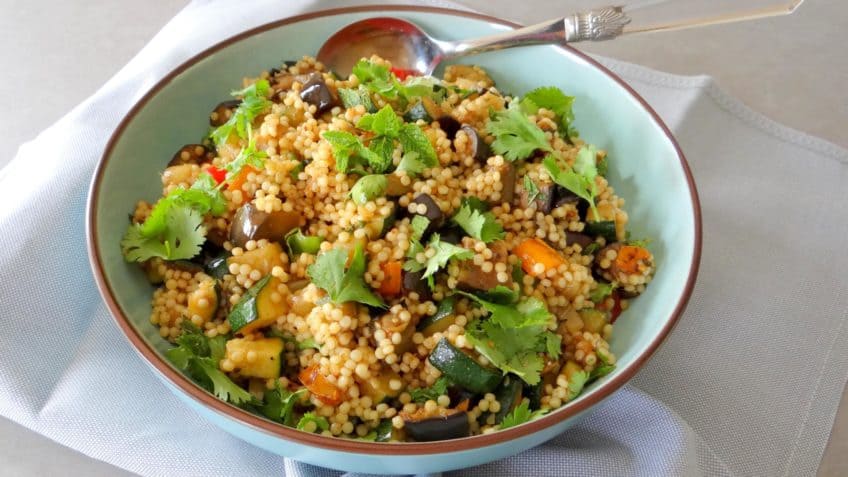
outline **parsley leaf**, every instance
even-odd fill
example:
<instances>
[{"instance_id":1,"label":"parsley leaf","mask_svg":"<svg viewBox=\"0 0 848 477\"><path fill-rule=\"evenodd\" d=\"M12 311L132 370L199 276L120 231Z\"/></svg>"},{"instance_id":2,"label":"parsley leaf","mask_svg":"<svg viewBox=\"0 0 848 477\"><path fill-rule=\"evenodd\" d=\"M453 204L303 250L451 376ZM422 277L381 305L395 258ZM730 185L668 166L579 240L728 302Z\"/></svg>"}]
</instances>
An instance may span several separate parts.
<instances>
[{"instance_id":1,"label":"parsley leaf","mask_svg":"<svg viewBox=\"0 0 848 477\"><path fill-rule=\"evenodd\" d=\"M476 350L484 356L493 364L504 372L512 372L532 386L539 382L544 360L540 353L549 352L555 359L559 354L559 347L553 345L558 337L546 328L555 320L545 307L544 303L536 298L528 298L513 305L505 305L489 302L477 296L462 292L458 292L473 299L489 312L488 319L477 319L466 325L466 337Z\"/></svg>"},{"instance_id":2,"label":"parsley leaf","mask_svg":"<svg viewBox=\"0 0 848 477\"><path fill-rule=\"evenodd\" d=\"M452 220L461 227L470 236L487 243L504 238L505 234L502 226L496 220L493 213L489 212L481 212L466 203L462 205L458 212L453 216Z\"/></svg>"},{"instance_id":3,"label":"parsley leaf","mask_svg":"<svg viewBox=\"0 0 848 477\"><path fill-rule=\"evenodd\" d=\"M529 406L529 401L524 398L520 404L504 417L499 426L501 430L516 426L528 422L533 419L546 413L548 411L542 410L530 411Z\"/></svg>"},{"instance_id":4,"label":"parsley leaf","mask_svg":"<svg viewBox=\"0 0 848 477\"><path fill-rule=\"evenodd\" d=\"M234 383L229 377L218 368L218 363L222 357L225 338L221 336L211 339L207 338L200 330L193 326L186 325L177 340L177 346L166 351L166 356L173 364L209 390L218 398L236 405L241 405L255 402L254 396Z\"/></svg>"},{"instance_id":5,"label":"parsley leaf","mask_svg":"<svg viewBox=\"0 0 848 477\"><path fill-rule=\"evenodd\" d=\"M553 181L589 202L595 221L600 220L594 200L597 193L597 187L595 181L597 174L596 159L596 148L590 145L581 148L577 155L573 167L566 170L560 169L552 155L545 156L543 163Z\"/></svg>"},{"instance_id":6,"label":"parsley leaf","mask_svg":"<svg viewBox=\"0 0 848 477\"><path fill-rule=\"evenodd\" d=\"M219 146L225 143L234 131L241 138L246 139L252 122L272 104L268 99L270 92L270 83L266 80L258 80L253 84L241 90L230 92L234 96L241 96L242 100L238 107L234 110L232 115L228 121L210 133L211 139Z\"/></svg>"},{"instance_id":7,"label":"parsley leaf","mask_svg":"<svg viewBox=\"0 0 848 477\"><path fill-rule=\"evenodd\" d=\"M578 136L578 132L573 129L572 123L574 119L572 108L575 97L565 95L560 89L552 86L537 88L527 93L521 101L522 109L529 114L533 114L540 108L544 108L554 112L558 120L560 132L570 137L574 137Z\"/></svg>"},{"instance_id":8,"label":"parsley leaf","mask_svg":"<svg viewBox=\"0 0 848 477\"><path fill-rule=\"evenodd\" d=\"M543 131L523 114L519 108L511 105L508 109L494 113L494 118L487 123L487 132L495 137L495 141L491 145L492 149L509 161L527 158L537 150L553 151Z\"/></svg>"},{"instance_id":9,"label":"parsley leaf","mask_svg":"<svg viewBox=\"0 0 848 477\"><path fill-rule=\"evenodd\" d=\"M375 112L376 110L375 106L374 106L369 93L366 87L361 85L356 89L339 88L338 91L339 96L345 108L351 108L360 105L364 107L367 112Z\"/></svg>"},{"instance_id":10,"label":"parsley leaf","mask_svg":"<svg viewBox=\"0 0 848 477\"><path fill-rule=\"evenodd\" d=\"M345 271L345 265L348 260L348 251L344 249L334 249L319 255L315 263L307 268L307 272L313 283L326 291L333 302L340 303L354 301L377 307L385 306L382 300L374 294L363 278L365 267L365 258L362 245L357 245L351 259L349 268Z\"/></svg>"},{"instance_id":11,"label":"parsley leaf","mask_svg":"<svg viewBox=\"0 0 848 477\"><path fill-rule=\"evenodd\" d=\"M417 388L410 390L412 401L422 403L428 400L437 400L439 396L447 394L447 387L451 384L449 379L445 376L440 376L430 387L424 388Z\"/></svg>"},{"instance_id":12,"label":"parsley leaf","mask_svg":"<svg viewBox=\"0 0 848 477\"><path fill-rule=\"evenodd\" d=\"M306 431L306 425L311 422L315 424L315 430L325 431L329 429L329 423L325 416L319 416L311 412L306 412L301 418L298 422L296 428L299 430Z\"/></svg>"},{"instance_id":13,"label":"parsley leaf","mask_svg":"<svg viewBox=\"0 0 848 477\"><path fill-rule=\"evenodd\" d=\"M264 404L260 407L260 411L268 418L292 427L294 423L294 407L308 391L304 388L292 392L280 386L278 381L275 388L264 393Z\"/></svg>"}]
</instances>

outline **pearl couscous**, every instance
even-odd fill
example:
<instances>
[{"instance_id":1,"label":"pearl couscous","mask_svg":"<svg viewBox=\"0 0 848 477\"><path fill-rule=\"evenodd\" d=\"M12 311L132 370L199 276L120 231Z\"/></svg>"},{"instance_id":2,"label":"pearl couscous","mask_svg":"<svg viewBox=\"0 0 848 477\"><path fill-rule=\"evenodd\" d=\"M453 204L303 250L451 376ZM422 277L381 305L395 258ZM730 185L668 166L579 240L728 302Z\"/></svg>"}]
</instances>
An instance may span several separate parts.
<instances>
[{"instance_id":1,"label":"pearl couscous","mask_svg":"<svg viewBox=\"0 0 848 477\"><path fill-rule=\"evenodd\" d=\"M150 321L174 347L166 354L173 364L223 400L305 432L383 442L440 440L492 432L530 420L576 399L586 384L613 370L616 361L608 345L615 319L652 279L655 261L645 242L629 240L626 205L606 180L607 155L581 139L572 124L571 98L555 87L541 87L518 97L500 92L486 72L477 66L449 65L442 79L409 75L376 57L359 61L350 77L342 80L307 56L246 80L234 99L220 103L210 115L211 133L202 143L182 146L162 173L163 197L154 203L138 202L121 246L128 261L139 262L154 286Z\"/></svg>"}]
</instances>

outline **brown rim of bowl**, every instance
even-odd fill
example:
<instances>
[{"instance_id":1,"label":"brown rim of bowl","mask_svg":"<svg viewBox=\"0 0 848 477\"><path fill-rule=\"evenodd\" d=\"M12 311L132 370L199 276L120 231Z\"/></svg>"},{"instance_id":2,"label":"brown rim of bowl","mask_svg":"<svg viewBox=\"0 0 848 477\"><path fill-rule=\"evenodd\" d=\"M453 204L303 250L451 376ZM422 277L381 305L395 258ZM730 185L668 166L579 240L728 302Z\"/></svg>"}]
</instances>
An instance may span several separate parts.
<instances>
[{"instance_id":1,"label":"brown rim of bowl","mask_svg":"<svg viewBox=\"0 0 848 477\"><path fill-rule=\"evenodd\" d=\"M520 25L491 16L465 11L434 7L389 5L385 6L362 6L323 10L286 18L256 27L229 38L208 48L187 60L155 84L131 109L121 121L109 140L92 178L86 213L86 229L88 255L98 289L115 320L133 346L157 371L189 397L210 409L267 435L325 449L355 453L387 455L425 455L472 450L526 436L549 427L584 411L607 397L626 383L652 355L677 322L686 307L696 280L700 263L702 232L700 204L695 184L688 164L677 142L668 128L646 101L618 76L590 57L567 45L559 46L607 75L632 95L651 116L674 147L687 181L694 214L694 249L686 286L670 318L644 352L610 379L578 401L565 405L543 417L525 424L494 433L444 441L390 444L365 442L302 432L265 419L220 400L197 385L165 361L142 337L138 330L131 324L114 298L110 284L106 281L100 259L99 246L96 235L96 214L101 177L115 145L129 123L146 103L177 76L207 56L248 37L285 25L322 17L361 12L411 11L465 17L514 28Z\"/></svg>"}]
</instances>

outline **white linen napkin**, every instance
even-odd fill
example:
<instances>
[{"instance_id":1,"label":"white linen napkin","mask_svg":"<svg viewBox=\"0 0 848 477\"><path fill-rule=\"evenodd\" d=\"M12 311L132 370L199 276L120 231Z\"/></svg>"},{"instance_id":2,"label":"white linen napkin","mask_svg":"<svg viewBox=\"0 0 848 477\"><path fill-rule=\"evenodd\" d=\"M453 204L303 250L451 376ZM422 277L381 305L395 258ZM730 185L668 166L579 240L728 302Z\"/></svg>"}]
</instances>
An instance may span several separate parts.
<instances>
[{"instance_id":1,"label":"white linen napkin","mask_svg":"<svg viewBox=\"0 0 848 477\"><path fill-rule=\"evenodd\" d=\"M688 309L671 336L633 382L601 405L577 426L549 442L517 456L449 475L479 476L646 475L811 475L818 466L848 374L848 293L844 276L848 259L841 247L848 232L848 151L777 124L753 112L719 90L710 78L674 76L611 60L603 60L646 98L675 132L691 164L703 200L704 246L700 278ZM131 105L162 76L192 55L227 36L271 20L329 6L304 0L283 2L264 0L248 4L199 1L179 13L132 61L94 95L19 150L15 159L0 172L0 374L0 414L79 452L142 475L228 476L243 475L335 476L340 473L283 459L244 443L209 424L178 401L140 360L110 318L91 278L85 249L84 206L90 176L110 134Z\"/></svg>"}]
</instances>

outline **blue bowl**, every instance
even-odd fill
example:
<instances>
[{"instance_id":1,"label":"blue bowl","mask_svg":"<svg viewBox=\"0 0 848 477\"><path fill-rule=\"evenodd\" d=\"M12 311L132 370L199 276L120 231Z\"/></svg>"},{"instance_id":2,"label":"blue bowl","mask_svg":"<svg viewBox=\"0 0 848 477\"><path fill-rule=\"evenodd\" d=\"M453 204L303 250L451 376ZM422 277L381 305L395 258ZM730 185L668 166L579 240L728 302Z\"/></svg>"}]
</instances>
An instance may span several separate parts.
<instances>
[{"instance_id":1,"label":"blue bowl","mask_svg":"<svg viewBox=\"0 0 848 477\"><path fill-rule=\"evenodd\" d=\"M590 385L577 399L537 420L496 433L446 441L414 443L371 443L309 434L268 421L215 398L171 366L162 354L169 346L150 322L150 286L137 266L125 263L118 245L126 227L126 216L139 197L156 198L161 193L159 177L165 159L190 139L205 135L208 110L247 75L256 74L286 59L315 53L330 34L355 20L388 14L411 20L437 38L452 39L480 36L508 30L517 26L492 17L444 9L413 7L361 7L320 12L270 23L224 41L190 59L159 82L130 111L111 138L93 178L89 197L87 230L90 260L101 294L128 340L171 390L190 407L231 434L271 452L305 462L342 470L375 473L435 472L481 464L521 452L563 432L590 409L627 382L656 350L685 308L695 282L701 251L701 220L697 194L689 168L673 136L649 105L619 78L587 56L568 47L539 46L485 53L462 61L484 66L502 90L520 93L542 85L556 85L575 97L576 126L587 141L607 150L612 160L608 178L620 195L627 199L634 235L654 238L652 246L659 268L649 288L616 323L611 347L619 362L614 372Z\"/></svg>"}]
</instances>

